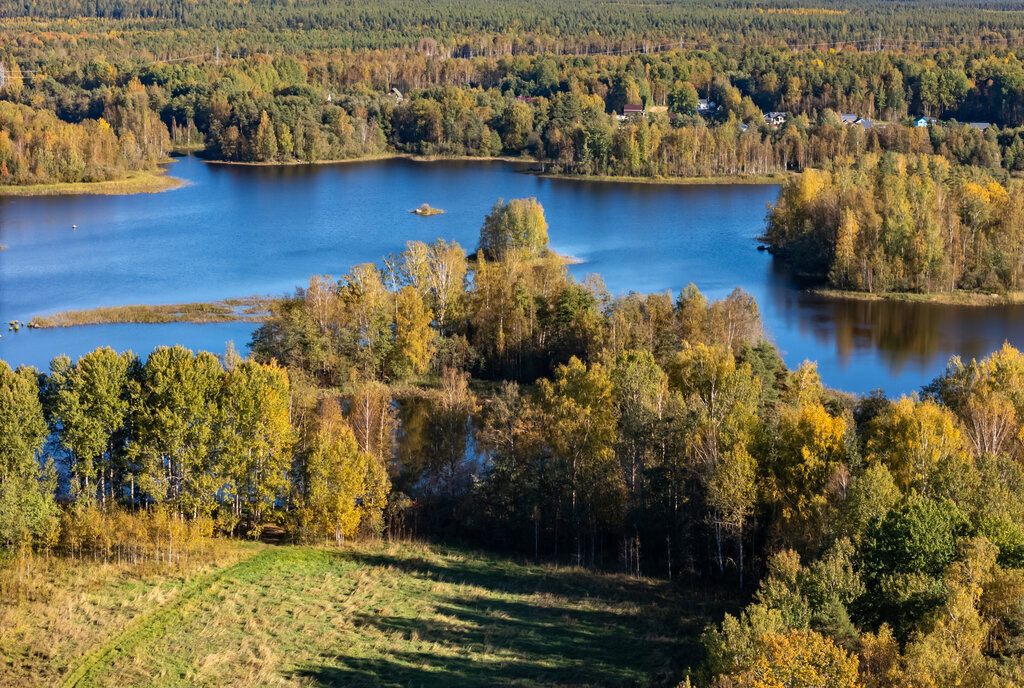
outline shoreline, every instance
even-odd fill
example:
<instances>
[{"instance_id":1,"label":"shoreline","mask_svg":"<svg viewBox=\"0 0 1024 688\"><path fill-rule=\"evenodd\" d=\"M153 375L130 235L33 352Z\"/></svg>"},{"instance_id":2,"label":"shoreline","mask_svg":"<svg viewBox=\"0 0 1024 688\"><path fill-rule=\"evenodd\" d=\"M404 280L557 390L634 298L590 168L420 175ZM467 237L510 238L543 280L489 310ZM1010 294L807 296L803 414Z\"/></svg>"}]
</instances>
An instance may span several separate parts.
<instances>
[{"instance_id":1,"label":"shoreline","mask_svg":"<svg viewBox=\"0 0 1024 688\"><path fill-rule=\"evenodd\" d=\"M0 198L88 195L132 195L144 193L160 193L184 187L190 183L185 180L171 176L162 166L159 170L134 172L121 179L93 182L62 182L27 185L0 185Z\"/></svg>"},{"instance_id":2,"label":"shoreline","mask_svg":"<svg viewBox=\"0 0 1024 688\"><path fill-rule=\"evenodd\" d=\"M780 184L792 177L793 173L781 173L774 175L747 175L695 177L638 177L607 175L585 175L534 173L537 177L556 180L613 183L626 183L660 185L693 186L712 185L761 185Z\"/></svg>"},{"instance_id":3,"label":"shoreline","mask_svg":"<svg viewBox=\"0 0 1024 688\"><path fill-rule=\"evenodd\" d=\"M205 302L170 304L140 304L98 307L91 309L64 311L45 316L35 316L24 325L29 329L48 329L107 324L157 324L180 323L202 324L228 322L245 322L260 323L265 321L271 306L280 299L274 297L252 296Z\"/></svg>"},{"instance_id":4,"label":"shoreline","mask_svg":"<svg viewBox=\"0 0 1024 688\"><path fill-rule=\"evenodd\" d=\"M163 163L158 170L134 172L122 179L93 182L65 182L41 184L0 186L0 198L73 196L78 195L130 195L170 191L190 185L189 181L171 176ZM543 161L525 157L508 156L424 155L394 152L352 158L321 160L311 162L295 160L287 161L236 161L207 158L194 150L184 154L191 155L206 164L245 167L281 167L341 165L396 160L405 160L422 163L449 162L504 163L535 166L548 164ZM639 177L608 175L551 174L536 170L518 170L519 172L540 178L566 181L688 186L713 185L757 185L780 184L793 174L692 177Z\"/></svg>"},{"instance_id":5,"label":"shoreline","mask_svg":"<svg viewBox=\"0 0 1024 688\"><path fill-rule=\"evenodd\" d=\"M287 161L237 161L207 158L197 154L192 154L198 159L208 164L249 167L265 167L320 166L349 164L390 160L407 160L415 162L495 162L536 164L540 161L529 158L510 156L426 155L394 152L377 154L351 158L318 160L314 161L291 160Z\"/></svg>"},{"instance_id":6,"label":"shoreline","mask_svg":"<svg viewBox=\"0 0 1024 688\"><path fill-rule=\"evenodd\" d=\"M828 299L869 302L885 302L917 303L950 306L965 306L978 307L1008 305L1024 305L1024 292L990 293L964 291L919 293L907 292L886 292L874 293L826 288L812 288L805 291Z\"/></svg>"},{"instance_id":7,"label":"shoreline","mask_svg":"<svg viewBox=\"0 0 1024 688\"><path fill-rule=\"evenodd\" d=\"M294 160L288 161L236 161L205 158L200 155L194 156L208 164L249 167L275 167L337 165L390 160L406 160L425 163L448 162L507 163L525 165L547 165L548 162L527 157L507 156L435 155L427 155L393 152L352 158L321 160L311 162ZM725 184L752 185L780 184L793 177L795 173L782 173L757 175L674 177L637 177L614 175L592 175L556 174L539 171L521 171L521 173L544 179L593 182L650 184L655 185L721 185Z\"/></svg>"}]
</instances>

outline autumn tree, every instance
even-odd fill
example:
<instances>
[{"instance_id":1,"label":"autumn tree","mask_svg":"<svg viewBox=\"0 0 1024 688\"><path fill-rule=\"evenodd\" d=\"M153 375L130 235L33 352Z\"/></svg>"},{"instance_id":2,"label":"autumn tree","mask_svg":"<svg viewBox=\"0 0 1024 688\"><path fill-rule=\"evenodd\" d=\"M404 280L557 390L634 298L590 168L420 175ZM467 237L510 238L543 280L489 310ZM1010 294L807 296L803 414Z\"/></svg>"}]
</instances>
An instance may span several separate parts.
<instances>
[{"instance_id":1,"label":"autumn tree","mask_svg":"<svg viewBox=\"0 0 1024 688\"><path fill-rule=\"evenodd\" d=\"M537 403L544 416L544 442L553 459L562 489L557 497L567 510L573 538L573 560L583 564L584 527L595 538L597 526L612 519L621 510L622 478L615 469L614 441L617 416L611 382L605 369L598 364L587 366L574 356L567 364L558 366L553 380L540 379L537 388ZM590 549L591 562L596 555L592 541Z\"/></svg>"},{"instance_id":2,"label":"autumn tree","mask_svg":"<svg viewBox=\"0 0 1024 688\"><path fill-rule=\"evenodd\" d=\"M289 402L287 371L275 365L244 361L226 375L224 385L221 458L225 479L224 495L231 501L232 525L244 516L248 519L250 536L258 537L264 525L263 516L283 493L291 460L290 452L294 436L288 417Z\"/></svg>"},{"instance_id":3,"label":"autumn tree","mask_svg":"<svg viewBox=\"0 0 1024 688\"><path fill-rule=\"evenodd\" d=\"M695 476L702 486L707 507L707 521L714 535L717 565L720 572L724 570L723 538L726 533L736 537L741 561L743 527L752 510L755 493L756 464L748 449L758 425L756 413L760 397L760 380L753 376L749 364L737 365L734 356L725 348L698 344L680 351L669 367L669 386L680 396L684 410L683 417L686 455Z\"/></svg>"},{"instance_id":4,"label":"autumn tree","mask_svg":"<svg viewBox=\"0 0 1024 688\"><path fill-rule=\"evenodd\" d=\"M386 507L386 497L390 487L383 464L377 457L359 450L354 434L344 418L336 399L330 398L321 403L319 425L308 452L301 462L301 492L299 496L299 518L302 529L308 538L331 537L338 546L357 532L360 524L379 521L382 512Z\"/></svg>"},{"instance_id":5,"label":"autumn tree","mask_svg":"<svg viewBox=\"0 0 1024 688\"><path fill-rule=\"evenodd\" d=\"M514 199L506 203L500 200L495 204L480 230L479 248L489 257L500 259L509 253L514 252L527 259L539 256L548 250L548 227L542 207L534 197L525 199Z\"/></svg>"},{"instance_id":6,"label":"autumn tree","mask_svg":"<svg viewBox=\"0 0 1024 688\"><path fill-rule=\"evenodd\" d=\"M830 638L812 631L792 630L785 633L770 633L759 637L756 642L756 649L748 665L719 678L715 685L720 687L755 688L817 688L824 685L833 688L860 688L857 658L834 644Z\"/></svg>"}]
</instances>

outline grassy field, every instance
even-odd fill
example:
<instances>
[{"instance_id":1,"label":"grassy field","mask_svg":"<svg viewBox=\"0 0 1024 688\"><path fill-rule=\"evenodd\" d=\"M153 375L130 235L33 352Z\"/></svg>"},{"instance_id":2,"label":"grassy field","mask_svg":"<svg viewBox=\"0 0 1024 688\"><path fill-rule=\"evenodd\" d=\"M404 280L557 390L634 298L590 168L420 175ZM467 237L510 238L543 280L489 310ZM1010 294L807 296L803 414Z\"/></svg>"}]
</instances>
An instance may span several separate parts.
<instances>
[{"instance_id":1,"label":"grassy field","mask_svg":"<svg viewBox=\"0 0 1024 688\"><path fill-rule=\"evenodd\" d=\"M29 327L46 328L113 323L159 323L182 322L205 323L235 321L262 321L274 299L265 297L247 297L213 302L157 305L130 305L61 312L47 316L37 316L29 323Z\"/></svg>"},{"instance_id":2,"label":"grassy field","mask_svg":"<svg viewBox=\"0 0 1024 688\"><path fill-rule=\"evenodd\" d=\"M70 195L124 195L142 193L157 193L181 187L186 183L181 180L167 175L163 168L153 171L130 172L124 179L99 182L64 183L26 185L0 185L0 196L47 196Z\"/></svg>"},{"instance_id":3,"label":"grassy field","mask_svg":"<svg viewBox=\"0 0 1024 688\"><path fill-rule=\"evenodd\" d=\"M172 603L187 584L218 571L261 550L263 546L239 541L217 542L204 557L195 557L174 569L163 567L148 569L131 568L87 561L70 562L56 559L35 561L18 598L6 587L0 594L0 686L55 686L79 659L119 634L131 620Z\"/></svg>"},{"instance_id":4,"label":"grassy field","mask_svg":"<svg viewBox=\"0 0 1024 688\"><path fill-rule=\"evenodd\" d=\"M53 685L61 659L68 664L61 672L65 686L519 686L676 685L686 666L699 663L698 635L706 623L721 616L722 606L686 594L674 584L561 568L524 565L489 556L427 546L378 544L349 547L340 550L303 547L251 546L246 557L217 572L202 570L187 583L161 584L150 581L97 581L76 593L62 592L54 607L26 601L7 614L32 627L48 616L66 617L65 606L99 609L87 623L90 648L85 641L56 643L50 650L44 639L54 631L42 627L34 635L38 648L22 640L17 656L0 669L0 685ZM0 650L7 651L8 636L0 634ZM36 672L36 661L48 668Z\"/></svg>"}]
</instances>

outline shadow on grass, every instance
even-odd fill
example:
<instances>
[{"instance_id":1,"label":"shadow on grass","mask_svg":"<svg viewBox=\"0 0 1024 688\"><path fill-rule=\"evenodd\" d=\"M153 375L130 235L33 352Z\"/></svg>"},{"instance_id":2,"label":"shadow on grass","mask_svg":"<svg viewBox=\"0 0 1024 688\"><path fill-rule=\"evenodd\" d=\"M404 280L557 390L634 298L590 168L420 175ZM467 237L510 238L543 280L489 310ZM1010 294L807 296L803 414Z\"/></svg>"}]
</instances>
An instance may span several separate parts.
<instances>
[{"instance_id":1,"label":"shadow on grass","mask_svg":"<svg viewBox=\"0 0 1024 688\"><path fill-rule=\"evenodd\" d=\"M323 664L307 667L295 674L318 686L450 686L457 688L503 685L532 686L597 686L676 685L687 667L700 662L699 634L707 623L721 618L723 604L686 593L672 583L585 572L577 569L530 567L453 552L439 561L423 559L410 552L387 554L345 552L336 555L369 567L391 568L404 574L451 585L431 599L433 614L428 618L362 612L352 619L357 631L389 639L389 650L376 656L353 657L340 647L336 654L322 657Z\"/></svg>"}]
</instances>

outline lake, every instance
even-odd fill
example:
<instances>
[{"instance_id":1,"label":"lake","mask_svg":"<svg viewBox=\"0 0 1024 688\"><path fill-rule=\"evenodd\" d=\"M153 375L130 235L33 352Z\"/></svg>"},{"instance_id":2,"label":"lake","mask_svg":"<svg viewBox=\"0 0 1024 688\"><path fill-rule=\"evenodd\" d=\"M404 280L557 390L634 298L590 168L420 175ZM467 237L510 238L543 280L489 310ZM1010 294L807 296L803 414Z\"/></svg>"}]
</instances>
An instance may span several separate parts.
<instances>
[{"instance_id":1,"label":"lake","mask_svg":"<svg viewBox=\"0 0 1024 688\"><path fill-rule=\"evenodd\" d=\"M512 164L484 162L421 162L394 160L315 166L254 167L207 164L190 156L172 164L170 173L189 182L187 187L156 195L0 199L0 259L0 322L104 305L187 302L290 292L313 274L343 275L353 263L378 262L383 255L401 250L407 240L453 239L473 249L482 220L497 199L536 196L546 210L552 249L582 261L570 268L577 277L599 272L612 292L678 290L693 282L710 297L722 297L738 285L757 298L767 331L791 367L814 359L827 385L859 394L879 387L891 394L914 392L943 370L949 356L981 357L1007 341L1024 347L1024 307L975 308L917 304L828 300L802 291L768 253L755 250L768 203L776 199L777 185L654 185L547 179L520 173ZM0 359L44 368L58 352L76 356L103 344L144 354L163 343L222 352L227 340L244 349L252 325L227 324L108 325L2 334ZM448 211L426 219L407 212L425 202Z\"/></svg>"}]
</instances>

